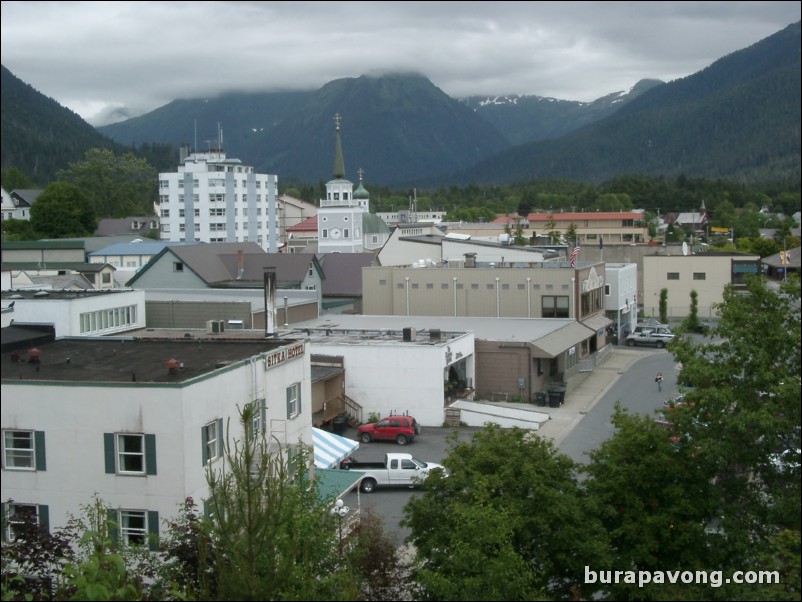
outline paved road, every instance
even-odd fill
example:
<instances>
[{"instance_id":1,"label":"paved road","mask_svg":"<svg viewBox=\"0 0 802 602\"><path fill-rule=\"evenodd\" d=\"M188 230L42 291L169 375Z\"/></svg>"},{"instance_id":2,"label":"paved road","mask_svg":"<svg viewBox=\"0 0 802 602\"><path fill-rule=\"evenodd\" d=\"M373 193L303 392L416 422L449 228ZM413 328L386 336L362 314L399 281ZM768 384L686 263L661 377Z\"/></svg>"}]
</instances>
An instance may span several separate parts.
<instances>
[{"instance_id":1,"label":"paved road","mask_svg":"<svg viewBox=\"0 0 802 602\"><path fill-rule=\"evenodd\" d=\"M665 399L675 397L678 393L676 382L677 372L673 356L669 352L663 351L644 352L644 357L636 361L629 370L622 374L609 390L596 401L594 406L575 427L558 442L558 448L576 462L589 463L588 451L598 448L601 444L612 436L614 431L611 419L616 402L620 402L622 406L633 413L653 416L656 409L661 408ZM658 385L654 380L658 371L663 374L662 392L658 390Z\"/></svg>"}]
</instances>

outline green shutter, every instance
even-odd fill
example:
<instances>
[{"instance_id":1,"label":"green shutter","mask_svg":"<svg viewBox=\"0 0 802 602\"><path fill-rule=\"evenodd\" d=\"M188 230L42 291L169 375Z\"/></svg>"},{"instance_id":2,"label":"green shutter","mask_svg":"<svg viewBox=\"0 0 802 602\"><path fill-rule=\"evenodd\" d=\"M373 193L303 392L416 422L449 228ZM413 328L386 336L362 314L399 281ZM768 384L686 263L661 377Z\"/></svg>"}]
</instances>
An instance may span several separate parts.
<instances>
[{"instance_id":1,"label":"green shutter","mask_svg":"<svg viewBox=\"0 0 802 602\"><path fill-rule=\"evenodd\" d=\"M202 454L202 464L205 468L209 460L208 455L207 443L206 445L207 439L207 427L203 426L201 429Z\"/></svg>"},{"instance_id":2,"label":"green shutter","mask_svg":"<svg viewBox=\"0 0 802 602\"><path fill-rule=\"evenodd\" d=\"M209 500L205 499L202 500L203 511L203 515L204 519L209 520L211 517L211 511L210 504Z\"/></svg>"},{"instance_id":3,"label":"green shutter","mask_svg":"<svg viewBox=\"0 0 802 602\"><path fill-rule=\"evenodd\" d=\"M158 511L147 511L148 530L149 534L148 540L148 544L150 551L159 551L159 515Z\"/></svg>"},{"instance_id":4,"label":"green shutter","mask_svg":"<svg viewBox=\"0 0 802 602\"><path fill-rule=\"evenodd\" d=\"M156 449L156 436L153 434L145 434L145 455L146 475L157 475Z\"/></svg>"},{"instance_id":5,"label":"green shutter","mask_svg":"<svg viewBox=\"0 0 802 602\"><path fill-rule=\"evenodd\" d=\"M107 509L107 526L108 534L114 546L118 546L120 539L120 534L119 519L117 511L113 509Z\"/></svg>"},{"instance_id":6,"label":"green shutter","mask_svg":"<svg viewBox=\"0 0 802 602\"><path fill-rule=\"evenodd\" d=\"M108 474L115 474L116 472L114 434L112 433L104 433L104 445L105 467L105 472Z\"/></svg>"},{"instance_id":7,"label":"green shutter","mask_svg":"<svg viewBox=\"0 0 802 602\"><path fill-rule=\"evenodd\" d=\"M217 453L216 457L220 458L224 456L225 450L225 444L223 434L223 430L224 422L221 417L217 422Z\"/></svg>"},{"instance_id":8,"label":"green shutter","mask_svg":"<svg viewBox=\"0 0 802 602\"><path fill-rule=\"evenodd\" d=\"M44 533L49 533L49 505L39 505L38 509L39 529Z\"/></svg>"},{"instance_id":9,"label":"green shutter","mask_svg":"<svg viewBox=\"0 0 802 602\"><path fill-rule=\"evenodd\" d=\"M299 382L296 386L295 384L296 389L297 399L297 411L298 415L300 415L302 410L301 401L301 389L300 384Z\"/></svg>"},{"instance_id":10,"label":"green shutter","mask_svg":"<svg viewBox=\"0 0 802 602\"><path fill-rule=\"evenodd\" d=\"M290 419L292 416L292 408L291 403L292 391L290 386L286 390L286 399L287 419Z\"/></svg>"},{"instance_id":11,"label":"green shutter","mask_svg":"<svg viewBox=\"0 0 802 602\"><path fill-rule=\"evenodd\" d=\"M45 437L45 431L34 431L35 443L36 467L36 471L46 471L46 460Z\"/></svg>"},{"instance_id":12,"label":"green shutter","mask_svg":"<svg viewBox=\"0 0 802 602\"><path fill-rule=\"evenodd\" d=\"M2 542L6 542L7 536L6 530L7 514L7 504L3 503L0 503L0 539Z\"/></svg>"}]
</instances>

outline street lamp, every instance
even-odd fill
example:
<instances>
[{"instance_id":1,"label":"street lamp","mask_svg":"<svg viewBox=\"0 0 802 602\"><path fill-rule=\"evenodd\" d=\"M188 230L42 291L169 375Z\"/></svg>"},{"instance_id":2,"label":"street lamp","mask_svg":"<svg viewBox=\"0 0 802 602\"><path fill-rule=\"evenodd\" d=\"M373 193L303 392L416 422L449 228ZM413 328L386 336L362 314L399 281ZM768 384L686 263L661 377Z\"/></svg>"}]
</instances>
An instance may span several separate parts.
<instances>
[{"instance_id":1,"label":"street lamp","mask_svg":"<svg viewBox=\"0 0 802 602\"><path fill-rule=\"evenodd\" d=\"M337 499L330 511L332 515L336 517L338 522L338 532L339 536L338 543L338 553L339 557L342 557L343 536L342 525L343 519L348 515L350 508L344 504L343 499Z\"/></svg>"}]
</instances>

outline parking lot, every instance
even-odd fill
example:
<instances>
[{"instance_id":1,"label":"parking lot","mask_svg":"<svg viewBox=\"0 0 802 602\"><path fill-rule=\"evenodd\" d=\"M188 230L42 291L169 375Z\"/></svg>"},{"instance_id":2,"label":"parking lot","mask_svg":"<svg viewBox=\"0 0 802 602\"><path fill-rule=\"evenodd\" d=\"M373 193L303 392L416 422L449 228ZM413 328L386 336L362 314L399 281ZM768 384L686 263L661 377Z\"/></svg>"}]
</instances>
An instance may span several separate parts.
<instances>
[{"instance_id":1,"label":"parking lot","mask_svg":"<svg viewBox=\"0 0 802 602\"><path fill-rule=\"evenodd\" d=\"M383 461L385 453L392 452L409 453L422 461L440 463L447 456L452 444L449 440L450 435L455 434L458 441L469 440L473 432L477 431L480 427L445 428L439 427L423 427L421 433L413 443L401 446L393 442L384 442L362 443L354 456L358 461ZM346 505L354 511L360 506L363 514L370 509L377 515L382 517L387 534L395 534L397 546L409 535L409 530L401 527L400 522L403 517L403 508L412 496L420 495L420 490L407 487L379 488L371 494L352 492L343 498ZM357 440L356 429L350 428L342 435L353 440Z\"/></svg>"}]
</instances>

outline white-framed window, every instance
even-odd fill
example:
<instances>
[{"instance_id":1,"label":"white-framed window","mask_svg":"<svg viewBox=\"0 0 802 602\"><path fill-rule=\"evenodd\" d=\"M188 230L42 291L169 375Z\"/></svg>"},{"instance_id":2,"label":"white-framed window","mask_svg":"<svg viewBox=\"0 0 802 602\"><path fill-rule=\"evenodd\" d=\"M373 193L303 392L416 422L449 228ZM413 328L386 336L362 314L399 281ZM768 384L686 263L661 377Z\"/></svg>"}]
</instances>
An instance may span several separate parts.
<instances>
[{"instance_id":1,"label":"white-framed window","mask_svg":"<svg viewBox=\"0 0 802 602\"><path fill-rule=\"evenodd\" d=\"M123 544L128 545L144 545L147 541L148 532L147 525L147 514L145 511L129 510L120 510L119 517L121 539Z\"/></svg>"},{"instance_id":2,"label":"white-framed window","mask_svg":"<svg viewBox=\"0 0 802 602\"><path fill-rule=\"evenodd\" d=\"M45 450L45 432L41 431L9 429L3 431L3 468L9 470L37 470L42 471L46 469Z\"/></svg>"},{"instance_id":3,"label":"white-framed window","mask_svg":"<svg viewBox=\"0 0 802 602\"><path fill-rule=\"evenodd\" d=\"M48 507L44 505L40 505L27 503L2 503L2 511L3 525L2 540L10 542L16 540L20 532L24 529L23 525L29 524L46 529L48 520Z\"/></svg>"},{"instance_id":4,"label":"white-framed window","mask_svg":"<svg viewBox=\"0 0 802 602\"><path fill-rule=\"evenodd\" d=\"M156 475L156 442L155 435L136 433L104 433L105 473L110 474L116 474L124 476L135 476Z\"/></svg>"},{"instance_id":5,"label":"white-framed window","mask_svg":"<svg viewBox=\"0 0 802 602\"><path fill-rule=\"evenodd\" d=\"M144 436L140 434L116 434L117 464L118 472L122 474L144 474L145 470L145 459Z\"/></svg>"},{"instance_id":6,"label":"white-framed window","mask_svg":"<svg viewBox=\"0 0 802 602\"><path fill-rule=\"evenodd\" d=\"M112 533L112 537L123 545L130 546L147 546L152 551L158 551L159 519L158 511L151 511L136 509L108 509L108 518L116 524L116 528Z\"/></svg>"},{"instance_id":7,"label":"white-framed window","mask_svg":"<svg viewBox=\"0 0 802 602\"><path fill-rule=\"evenodd\" d=\"M252 402L253 412L251 419L251 435L254 437L267 434L266 425L266 404L265 399L259 399Z\"/></svg>"},{"instance_id":8,"label":"white-framed window","mask_svg":"<svg viewBox=\"0 0 802 602\"><path fill-rule=\"evenodd\" d=\"M287 418L290 419L297 417L301 412L300 383L295 383L286 388Z\"/></svg>"},{"instance_id":9,"label":"white-framed window","mask_svg":"<svg viewBox=\"0 0 802 602\"><path fill-rule=\"evenodd\" d=\"M202 427L202 462L204 466L218 458L222 457L224 453L223 434L223 419L218 419L208 423Z\"/></svg>"}]
</instances>

